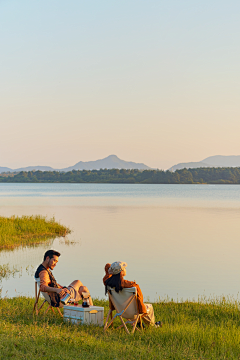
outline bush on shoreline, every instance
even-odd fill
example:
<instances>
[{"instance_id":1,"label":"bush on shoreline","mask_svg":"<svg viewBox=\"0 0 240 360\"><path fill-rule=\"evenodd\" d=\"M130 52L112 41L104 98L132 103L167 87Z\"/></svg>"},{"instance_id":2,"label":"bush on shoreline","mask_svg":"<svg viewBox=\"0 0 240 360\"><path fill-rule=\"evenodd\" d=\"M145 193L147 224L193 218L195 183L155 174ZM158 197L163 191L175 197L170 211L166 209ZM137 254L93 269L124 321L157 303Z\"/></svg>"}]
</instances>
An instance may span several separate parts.
<instances>
[{"instance_id":1,"label":"bush on shoreline","mask_svg":"<svg viewBox=\"0 0 240 360\"><path fill-rule=\"evenodd\" d=\"M60 236L65 236L71 232L70 229L56 222L54 217L50 219L46 217L38 215L36 216L27 216L17 217L13 216L8 218L6 217L0 217L0 248L10 248L22 245L28 245L40 243L55 237Z\"/></svg>"}]
</instances>

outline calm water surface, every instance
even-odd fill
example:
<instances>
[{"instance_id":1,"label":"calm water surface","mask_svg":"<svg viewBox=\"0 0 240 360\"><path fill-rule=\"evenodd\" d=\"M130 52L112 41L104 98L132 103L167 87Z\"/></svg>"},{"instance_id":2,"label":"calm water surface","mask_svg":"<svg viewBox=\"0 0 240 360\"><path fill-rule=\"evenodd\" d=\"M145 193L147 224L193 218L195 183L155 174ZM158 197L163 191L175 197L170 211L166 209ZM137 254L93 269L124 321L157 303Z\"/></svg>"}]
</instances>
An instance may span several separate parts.
<instances>
[{"instance_id":1,"label":"calm water surface","mask_svg":"<svg viewBox=\"0 0 240 360\"><path fill-rule=\"evenodd\" d=\"M18 248L13 251L0 251L0 265L8 264L22 270L19 274L1 282L2 296L34 295L33 271L42 261L43 254L49 247L58 250L62 254L54 271L55 276L60 284L66 285L75 279L79 279L88 286L93 296L104 298L104 289L102 283L104 264L119 260L126 261L128 265L126 279L138 281L146 299L154 300L168 296L175 299L196 298L200 295L232 295L236 298L240 288L240 267L239 263L240 245L240 185L143 185L97 184L0 184L0 216L41 214L50 217L55 216L56 220L72 229L67 242L60 238L53 240L50 246L46 244L30 248Z\"/></svg>"}]
</instances>

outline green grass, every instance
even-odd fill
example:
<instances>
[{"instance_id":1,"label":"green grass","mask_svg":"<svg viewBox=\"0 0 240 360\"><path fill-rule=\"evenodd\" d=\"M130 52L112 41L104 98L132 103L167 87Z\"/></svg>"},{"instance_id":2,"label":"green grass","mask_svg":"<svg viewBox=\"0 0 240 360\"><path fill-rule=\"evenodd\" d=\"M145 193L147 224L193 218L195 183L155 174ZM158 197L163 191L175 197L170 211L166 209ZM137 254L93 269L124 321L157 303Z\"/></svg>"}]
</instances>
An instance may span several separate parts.
<instances>
[{"instance_id":1,"label":"green grass","mask_svg":"<svg viewBox=\"0 0 240 360\"><path fill-rule=\"evenodd\" d=\"M43 242L57 236L64 236L70 233L70 229L56 222L54 218L48 219L45 217L37 215L39 216L27 216L17 217L13 216L9 218L5 217L0 217L0 248L11 248L22 245L24 246Z\"/></svg>"},{"instance_id":2,"label":"green grass","mask_svg":"<svg viewBox=\"0 0 240 360\"><path fill-rule=\"evenodd\" d=\"M110 330L104 335L103 328L92 326L78 326L64 323L60 317L49 314L32 317L33 298L20 297L11 299L0 299L0 359L129 359L229 359L240 359L240 322L238 304L223 299L219 300L177 303L173 302L161 302L153 304L156 318L163 320L163 327L158 329L150 328L142 332L137 332L133 335L128 335L122 330ZM105 316L107 312L107 302L102 300L95 300L95 304L105 306Z\"/></svg>"}]
</instances>

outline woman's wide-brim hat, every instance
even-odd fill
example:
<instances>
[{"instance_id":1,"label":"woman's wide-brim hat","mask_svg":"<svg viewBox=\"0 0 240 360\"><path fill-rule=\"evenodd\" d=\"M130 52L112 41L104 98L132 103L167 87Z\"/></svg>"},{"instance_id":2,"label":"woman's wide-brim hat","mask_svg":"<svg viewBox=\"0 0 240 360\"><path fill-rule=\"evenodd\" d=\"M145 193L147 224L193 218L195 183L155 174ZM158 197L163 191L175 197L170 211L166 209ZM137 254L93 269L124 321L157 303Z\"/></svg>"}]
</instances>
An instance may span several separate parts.
<instances>
[{"instance_id":1,"label":"woman's wide-brim hat","mask_svg":"<svg viewBox=\"0 0 240 360\"><path fill-rule=\"evenodd\" d=\"M127 263L125 262L118 261L113 263L112 263L108 271L109 274L115 275L119 273L127 267Z\"/></svg>"}]
</instances>

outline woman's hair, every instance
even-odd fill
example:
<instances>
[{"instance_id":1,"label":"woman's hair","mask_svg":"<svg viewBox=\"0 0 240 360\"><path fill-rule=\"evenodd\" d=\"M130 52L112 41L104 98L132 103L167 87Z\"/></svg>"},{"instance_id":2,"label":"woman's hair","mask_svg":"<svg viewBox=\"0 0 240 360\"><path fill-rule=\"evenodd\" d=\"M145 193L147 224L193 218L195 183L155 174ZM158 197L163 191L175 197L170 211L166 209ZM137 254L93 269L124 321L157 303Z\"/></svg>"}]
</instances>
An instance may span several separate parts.
<instances>
[{"instance_id":1,"label":"woman's hair","mask_svg":"<svg viewBox=\"0 0 240 360\"><path fill-rule=\"evenodd\" d=\"M106 280L105 285L105 294L107 294L107 287L115 288L115 290L118 294L123 288L123 279L122 270L121 272L115 275L113 275L108 279Z\"/></svg>"}]
</instances>

